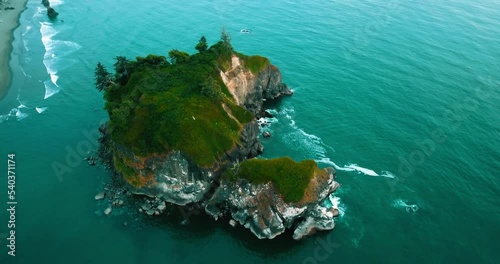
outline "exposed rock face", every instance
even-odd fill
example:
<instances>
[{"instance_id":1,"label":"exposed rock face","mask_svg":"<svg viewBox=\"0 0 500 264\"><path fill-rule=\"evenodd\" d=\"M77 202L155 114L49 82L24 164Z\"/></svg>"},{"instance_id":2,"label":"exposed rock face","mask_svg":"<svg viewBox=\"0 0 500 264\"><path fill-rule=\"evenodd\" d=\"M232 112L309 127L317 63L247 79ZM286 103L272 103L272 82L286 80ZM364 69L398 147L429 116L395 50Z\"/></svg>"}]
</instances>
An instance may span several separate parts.
<instances>
[{"instance_id":1,"label":"exposed rock face","mask_svg":"<svg viewBox=\"0 0 500 264\"><path fill-rule=\"evenodd\" d=\"M55 19L57 17L58 13L59 12L56 12L53 8L49 6L48 8L47 6L47 14L50 19Z\"/></svg>"},{"instance_id":2,"label":"exposed rock face","mask_svg":"<svg viewBox=\"0 0 500 264\"><path fill-rule=\"evenodd\" d=\"M54 19L58 16L58 12L55 11L50 5L50 4L49 0L42 0L42 2L41 2L47 9L47 14L50 19Z\"/></svg>"},{"instance_id":3,"label":"exposed rock face","mask_svg":"<svg viewBox=\"0 0 500 264\"><path fill-rule=\"evenodd\" d=\"M263 104L264 100L277 98L284 95L291 95L292 91L282 82L282 75L278 68L273 65L266 66L264 70L254 74L242 65L241 60L236 56L232 56L232 68L225 72L220 72L221 77L238 104L244 107L258 116L263 115Z\"/></svg>"},{"instance_id":4,"label":"exposed rock face","mask_svg":"<svg viewBox=\"0 0 500 264\"><path fill-rule=\"evenodd\" d=\"M229 165L238 160L239 161L256 156L263 151L263 147L258 138L259 130L257 123L254 121L245 125L240 135L241 145L235 147L229 151L215 163L212 167L206 168L200 167L178 150L163 156L151 156L144 159L135 156L132 152L125 148L120 146L116 147L117 153L123 158L134 161L137 175L144 182L143 186L136 186L130 190L134 193L146 195L151 197L155 196L168 202L180 205L185 205L191 203L195 203L203 200L213 183L220 175L221 169Z\"/></svg>"},{"instance_id":5,"label":"exposed rock face","mask_svg":"<svg viewBox=\"0 0 500 264\"><path fill-rule=\"evenodd\" d=\"M330 230L334 228L334 218L338 213L338 209L323 204L325 200L330 198L330 194L340 185L335 180L335 169L327 168L315 174L307 190L307 194L299 203L286 203L271 183L255 185L241 179L234 183L223 180L220 187L205 205L205 211L216 219L222 216L227 207L233 219L247 228L260 239L271 239L281 234L287 229L291 228L295 229L293 237L298 240L319 230Z\"/></svg>"}]
</instances>

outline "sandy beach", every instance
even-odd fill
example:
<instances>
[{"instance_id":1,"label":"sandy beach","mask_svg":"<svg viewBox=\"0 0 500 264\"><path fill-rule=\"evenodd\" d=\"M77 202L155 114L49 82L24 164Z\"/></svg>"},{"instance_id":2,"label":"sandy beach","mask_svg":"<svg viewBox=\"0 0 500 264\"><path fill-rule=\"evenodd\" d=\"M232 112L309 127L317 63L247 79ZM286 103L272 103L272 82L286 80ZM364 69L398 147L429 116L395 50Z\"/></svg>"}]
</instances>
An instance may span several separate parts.
<instances>
[{"instance_id":1,"label":"sandy beach","mask_svg":"<svg viewBox=\"0 0 500 264\"><path fill-rule=\"evenodd\" d=\"M0 100L5 96L10 81L9 60L12 49L12 33L14 29L18 27L18 21L20 14L24 11L26 6L27 0L10 0L4 1L0 0ZM5 10L6 7L12 7L15 9Z\"/></svg>"}]
</instances>

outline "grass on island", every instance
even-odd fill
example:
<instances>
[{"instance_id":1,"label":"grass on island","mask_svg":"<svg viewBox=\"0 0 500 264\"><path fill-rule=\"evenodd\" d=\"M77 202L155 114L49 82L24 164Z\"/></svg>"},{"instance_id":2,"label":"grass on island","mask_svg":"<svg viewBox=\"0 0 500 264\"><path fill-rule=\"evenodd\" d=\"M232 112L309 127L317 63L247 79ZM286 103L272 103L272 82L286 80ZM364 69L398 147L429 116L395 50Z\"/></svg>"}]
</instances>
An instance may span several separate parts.
<instances>
[{"instance_id":1,"label":"grass on island","mask_svg":"<svg viewBox=\"0 0 500 264\"><path fill-rule=\"evenodd\" d=\"M317 168L316 162L312 160L306 160L299 162L297 162L288 157L283 157L268 160L262 159L252 159L242 162L234 168L228 170L224 173L224 177L234 182L238 178L243 178L249 180L250 182L258 184L272 181L281 195L282 195L285 202L299 202L303 197L306 189Z\"/></svg>"},{"instance_id":2,"label":"grass on island","mask_svg":"<svg viewBox=\"0 0 500 264\"><path fill-rule=\"evenodd\" d=\"M143 156L155 153L164 153L174 150L180 150L200 166L210 166L226 151L238 143L242 124L252 121L254 117L249 111L237 105L218 74L224 64L230 63L233 50L229 43L221 41L209 48L200 39L199 53L190 55L184 52L173 50L169 53L170 63L165 56L150 55L132 60L128 60L124 57L117 57L114 75L108 73L100 63L96 69L96 85L99 90L103 90L106 101L105 107L110 117L109 126L111 137L115 143L129 147L136 155ZM222 106L224 104L238 122L234 121ZM130 174L122 163L116 168Z\"/></svg>"},{"instance_id":3,"label":"grass on island","mask_svg":"<svg viewBox=\"0 0 500 264\"><path fill-rule=\"evenodd\" d=\"M268 58L257 55L252 56L248 56L243 54L238 54L238 57L242 59L246 68L247 68L254 74L255 74L263 70L268 66L270 65L270 62Z\"/></svg>"}]
</instances>

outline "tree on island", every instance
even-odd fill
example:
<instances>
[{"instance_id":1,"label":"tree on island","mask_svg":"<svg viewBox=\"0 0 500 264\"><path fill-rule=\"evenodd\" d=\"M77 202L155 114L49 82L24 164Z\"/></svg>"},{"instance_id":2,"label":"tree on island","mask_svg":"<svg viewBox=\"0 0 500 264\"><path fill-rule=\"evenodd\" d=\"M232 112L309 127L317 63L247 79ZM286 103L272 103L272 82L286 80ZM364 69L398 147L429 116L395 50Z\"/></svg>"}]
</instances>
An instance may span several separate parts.
<instances>
[{"instance_id":1,"label":"tree on island","mask_svg":"<svg viewBox=\"0 0 500 264\"><path fill-rule=\"evenodd\" d=\"M95 84L98 91L102 91L102 90L106 89L107 86L109 82L110 75L106 68L99 62L96 67L95 72Z\"/></svg>"},{"instance_id":2,"label":"tree on island","mask_svg":"<svg viewBox=\"0 0 500 264\"><path fill-rule=\"evenodd\" d=\"M207 50L208 47L206 38L204 37L206 36L202 36L199 41L199 42L195 47L195 49L199 51L201 53Z\"/></svg>"},{"instance_id":3,"label":"tree on island","mask_svg":"<svg viewBox=\"0 0 500 264\"><path fill-rule=\"evenodd\" d=\"M226 31L225 27L222 27L221 32L221 40L225 43L230 44L231 40L230 34Z\"/></svg>"},{"instance_id":4,"label":"tree on island","mask_svg":"<svg viewBox=\"0 0 500 264\"><path fill-rule=\"evenodd\" d=\"M168 54L172 64L175 64L184 63L188 61L190 56L188 53L182 51L176 50L178 49L174 49L170 51L169 52Z\"/></svg>"},{"instance_id":5,"label":"tree on island","mask_svg":"<svg viewBox=\"0 0 500 264\"><path fill-rule=\"evenodd\" d=\"M147 57L136 57L137 63L138 66L142 65L157 66L161 66L168 65L169 63L166 58L165 56L161 56L149 54Z\"/></svg>"},{"instance_id":6,"label":"tree on island","mask_svg":"<svg viewBox=\"0 0 500 264\"><path fill-rule=\"evenodd\" d=\"M214 100L218 100L221 98L222 92L220 85L210 76L201 84L201 94L205 96Z\"/></svg>"},{"instance_id":7,"label":"tree on island","mask_svg":"<svg viewBox=\"0 0 500 264\"><path fill-rule=\"evenodd\" d=\"M114 65L116 74L115 76L116 80L122 84L126 84L128 80L129 76L130 61L125 57L123 56L119 56L115 57L116 61Z\"/></svg>"},{"instance_id":8,"label":"tree on island","mask_svg":"<svg viewBox=\"0 0 500 264\"><path fill-rule=\"evenodd\" d=\"M230 35L226 30L224 26L221 30L221 40L223 45L222 46L225 52L229 51L232 52L233 50L233 48L231 44L231 39Z\"/></svg>"}]
</instances>

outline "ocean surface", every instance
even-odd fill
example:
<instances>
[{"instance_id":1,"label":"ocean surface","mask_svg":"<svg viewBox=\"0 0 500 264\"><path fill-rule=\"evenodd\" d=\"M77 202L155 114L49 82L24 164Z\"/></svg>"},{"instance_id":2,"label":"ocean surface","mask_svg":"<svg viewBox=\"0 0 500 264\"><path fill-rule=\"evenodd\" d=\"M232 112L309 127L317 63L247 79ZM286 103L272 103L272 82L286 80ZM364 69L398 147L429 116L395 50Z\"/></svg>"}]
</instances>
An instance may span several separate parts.
<instances>
[{"instance_id":1,"label":"ocean surface","mask_svg":"<svg viewBox=\"0 0 500 264\"><path fill-rule=\"evenodd\" d=\"M495 0L459 1L402 0L266 1L192 1L188 3L154 0L144 2L107 0L97 1L50 1L60 14L57 21L50 23L39 0L30 0L16 30L11 65L13 79L7 96L0 101L0 157L6 165L8 153L16 153L17 196L16 227L16 258L7 255L7 181L5 172L0 178L0 263L379 263L498 263L500 259L500 85L500 2ZM190 224L182 225L180 216L145 217L129 206L115 211L108 218L101 213L108 205L93 198L110 180L111 173L102 167L91 167L81 159L96 148L94 135L99 124L106 120L102 96L93 86L94 68L98 61L111 68L116 55L132 57L166 53L174 48L192 53L199 38L204 34L210 43L217 42L223 25L231 35L233 46L242 53L266 55L282 72L284 80L295 92L293 96L268 106L275 117L265 120L273 137L263 140L266 158L288 155L297 160L314 159L323 167L332 166L337 169L337 181L343 185L336 194L341 212L334 230L296 243L289 232L271 241L257 239L242 227L231 228L226 222L216 222L202 216L192 218ZM54 164L65 165L66 171L54 171ZM252 29L252 34L240 33L240 29Z\"/></svg>"}]
</instances>

